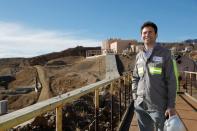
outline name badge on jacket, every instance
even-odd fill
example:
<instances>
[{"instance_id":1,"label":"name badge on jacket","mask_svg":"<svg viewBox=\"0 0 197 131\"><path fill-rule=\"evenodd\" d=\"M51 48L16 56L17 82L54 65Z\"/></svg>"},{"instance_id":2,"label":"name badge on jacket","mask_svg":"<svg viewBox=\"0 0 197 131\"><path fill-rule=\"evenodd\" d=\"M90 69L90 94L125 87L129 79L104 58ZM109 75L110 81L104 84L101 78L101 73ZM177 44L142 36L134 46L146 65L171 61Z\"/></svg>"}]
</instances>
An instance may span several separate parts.
<instances>
[{"instance_id":1,"label":"name badge on jacket","mask_svg":"<svg viewBox=\"0 0 197 131\"><path fill-rule=\"evenodd\" d=\"M153 59L154 63L155 62L163 63L163 57L154 56Z\"/></svg>"}]
</instances>

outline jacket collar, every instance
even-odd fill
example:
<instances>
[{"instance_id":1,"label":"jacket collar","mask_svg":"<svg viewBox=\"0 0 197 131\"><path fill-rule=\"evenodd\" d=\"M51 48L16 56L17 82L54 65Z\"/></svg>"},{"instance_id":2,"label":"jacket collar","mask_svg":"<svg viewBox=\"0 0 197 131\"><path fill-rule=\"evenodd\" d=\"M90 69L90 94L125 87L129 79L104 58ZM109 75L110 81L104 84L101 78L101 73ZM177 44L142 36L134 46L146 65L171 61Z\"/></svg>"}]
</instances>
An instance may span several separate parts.
<instances>
[{"instance_id":1,"label":"jacket collar","mask_svg":"<svg viewBox=\"0 0 197 131\"><path fill-rule=\"evenodd\" d=\"M144 61L146 62L151 59L156 50L160 47L160 45L156 43L155 42L154 48L153 46L152 52L149 58L148 59L145 55L145 46L143 46L143 50L141 51Z\"/></svg>"}]
</instances>

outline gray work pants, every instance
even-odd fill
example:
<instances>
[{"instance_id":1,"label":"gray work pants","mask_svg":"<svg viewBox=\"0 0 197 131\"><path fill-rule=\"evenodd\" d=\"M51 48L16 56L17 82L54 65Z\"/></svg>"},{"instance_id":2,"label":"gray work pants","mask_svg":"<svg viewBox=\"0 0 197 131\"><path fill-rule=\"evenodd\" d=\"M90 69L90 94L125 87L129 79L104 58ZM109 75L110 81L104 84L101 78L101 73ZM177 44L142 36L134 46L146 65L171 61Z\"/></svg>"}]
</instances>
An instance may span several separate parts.
<instances>
[{"instance_id":1,"label":"gray work pants","mask_svg":"<svg viewBox=\"0 0 197 131\"><path fill-rule=\"evenodd\" d=\"M147 111L147 107L145 103L143 102L139 105L135 106L135 111L138 122L138 126L140 130L141 131L163 131L164 124L165 120L165 117L164 112L152 111Z\"/></svg>"}]
</instances>

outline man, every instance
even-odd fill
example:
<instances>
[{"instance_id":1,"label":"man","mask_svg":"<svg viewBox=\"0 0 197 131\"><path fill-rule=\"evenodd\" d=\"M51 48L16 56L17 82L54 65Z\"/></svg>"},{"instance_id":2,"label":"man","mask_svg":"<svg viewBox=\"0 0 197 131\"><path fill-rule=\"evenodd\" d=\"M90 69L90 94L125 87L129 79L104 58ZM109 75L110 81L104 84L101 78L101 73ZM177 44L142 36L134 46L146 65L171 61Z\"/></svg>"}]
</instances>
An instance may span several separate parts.
<instances>
[{"instance_id":1,"label":"man","mask_svg":"<svg viewBox=\"0 0 197 131\"><path fill-rule=\"evenodd\" d=\"M156 43L156 39L158 34L157 31L157 25L152 22L145 22L141 28L141 38L144 42L144 46L142 50L137 54L136 59L136 64L133 72L132 87L134 93L133 97L135 100L135 110L136 116L138 120L138 125L141 131L150 131L157 130L162 131L165 121L165 117L170 117L175 115L175 108L176 86L176 79L174 73L173 65L170 51L162 47Z\"/></svg>"}]
</instances>

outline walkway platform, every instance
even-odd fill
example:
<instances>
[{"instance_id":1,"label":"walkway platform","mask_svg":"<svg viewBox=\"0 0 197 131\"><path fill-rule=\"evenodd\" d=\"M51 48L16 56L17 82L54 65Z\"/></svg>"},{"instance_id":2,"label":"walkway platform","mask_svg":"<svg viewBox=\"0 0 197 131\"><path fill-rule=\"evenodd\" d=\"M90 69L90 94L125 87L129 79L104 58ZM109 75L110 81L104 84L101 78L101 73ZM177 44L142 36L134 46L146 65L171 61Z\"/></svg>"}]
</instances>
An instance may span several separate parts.
<instances>
[{"instance_id":1,"label":"walkway platform","mask_svg":"<svg viewBox=\"0 0 197 131\"><path fill-rule=\"evenodd\" d=\"M187 96L183 94L182 95L178 95L176 103L176 109L177 113L181 119L185 126L188 131L196 131L197 129L197 102L193 101L192 99Z\"/></svg>"},{"instance_id":2,"label":"walkway platform","mask_svg":"<svg viewBox=\"0 0 197 131\"><path fill-rule=\"evenodd\" d=\"M188 131L196 131L197 129L197 102L192 99L184 94L178 94L176 100L176 111L178 115L181 119L183 123L187 130ZM137 120L135 116L135 113L134 116L130 125L129 131L136 131L140 130L138 128Z\"/></svg>"}]
</instances>

